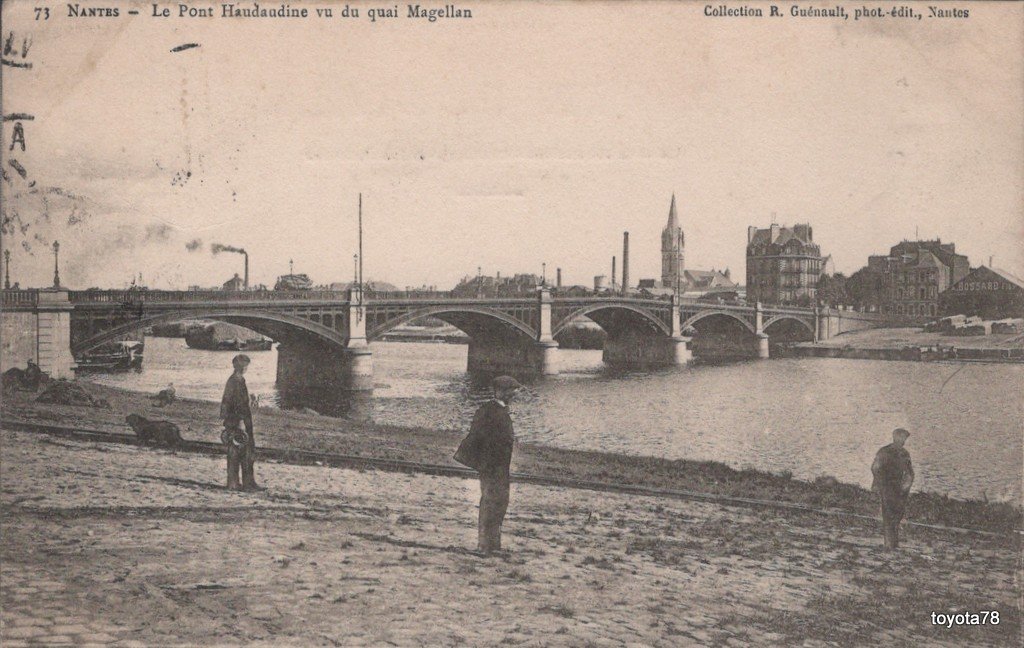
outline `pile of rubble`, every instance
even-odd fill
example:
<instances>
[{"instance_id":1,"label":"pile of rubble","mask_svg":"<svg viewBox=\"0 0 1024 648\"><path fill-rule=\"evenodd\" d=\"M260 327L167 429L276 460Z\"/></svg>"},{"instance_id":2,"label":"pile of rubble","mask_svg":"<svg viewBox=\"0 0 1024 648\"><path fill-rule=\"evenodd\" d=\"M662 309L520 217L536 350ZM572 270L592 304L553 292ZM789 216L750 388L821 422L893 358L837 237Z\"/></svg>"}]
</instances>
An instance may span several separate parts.
<instances>
[{"instance_id":1,"label":"pile of rubble","mask_svg":"<svg viewBox=\"0 0 1024 648\"><path fill-rule=\"evenodd\" d=\"M50 382L49 386L35 399L37 403L95 407L107 409L111 407L109 402L105 399L95 397L90 394L79 384L75 382L61 379Z\"/></svg>"},{"instance_id":2,"label":"pile of rubble","mask_svg":"<svg viewBox=\"0 0 1024 648\"><path fill-rule=\"evenodd\" d=\"M994 321L987 321L978 316L951 315L928 323L924 328L927 332L939 332L947 335L962 336L980 336L992 334L1007 333L1017 334L1024 331L1024 319L1018 318L1011 318Z\"/></svg>"}]
</instances>

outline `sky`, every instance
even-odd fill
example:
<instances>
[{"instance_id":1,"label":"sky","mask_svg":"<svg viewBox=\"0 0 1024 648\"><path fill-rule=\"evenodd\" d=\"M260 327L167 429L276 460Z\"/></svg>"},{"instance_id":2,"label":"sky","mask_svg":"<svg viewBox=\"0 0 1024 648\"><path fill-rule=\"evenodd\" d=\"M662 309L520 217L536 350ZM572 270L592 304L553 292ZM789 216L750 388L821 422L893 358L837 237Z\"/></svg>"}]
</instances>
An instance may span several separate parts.
<instances>
[{"instance_id":1,"label":"sky","mask_svg":"<svg viewBox=\"0 0 1024 648\"><path fill-rule=\"evenodd\" d=\"M2 197L13 280L24 286L48 285L52 278L51 240L60 239L61 279L69 287L122 287L139 273L151 288L219 285L242 267L239 255L210 253L213 242L249 251L252 282L272 285L291 260L318 284L352 278L358 198L363 195L365 277L404 286L450 286L466 275L562 270L565 283L589 284L621 254L622 232L630 231L630 278L660 277L660 233L675 193L690 269L728 268L743 277L747 226L809 222L822 249L847 275L904 238L942 238L977 265L989 262L1024 276L1024 71L1020 3L971 3L969 20L871 21L706 18L703 3L570 2L462 3L475 17L431 23L403 18L372 23L364 15L359 19L256 20L152 18L150 2L134 18L70 19L57 4L49 21L33 20L34 2L3 2L4 30L31 36L30 70L3 66L3 113L30 112L36 120L24 123L27 151L9 150L14 123L4 122ZM341 6L345 3L290 2L292 7ZM9 164L12 157L27 171L24 180Z\"/></svg>"}]
</instances>

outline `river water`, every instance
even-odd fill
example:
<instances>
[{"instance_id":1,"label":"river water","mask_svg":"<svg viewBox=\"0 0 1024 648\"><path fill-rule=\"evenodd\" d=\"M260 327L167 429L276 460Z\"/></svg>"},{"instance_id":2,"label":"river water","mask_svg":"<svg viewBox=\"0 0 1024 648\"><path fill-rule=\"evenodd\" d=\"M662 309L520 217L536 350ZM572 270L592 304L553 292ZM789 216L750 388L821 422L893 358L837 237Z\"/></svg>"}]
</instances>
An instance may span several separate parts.
<instances>
[{"instance_id":1,"label":"river water","mask_svg":"<svg viewBox=\"0 0 1024 648\"><path fill-rule=\"evenodd\" d=\"M877 448L889 442L892 428L905 427L913 433L907 444L918 476L914 488L958 497L1020 501L1024 455L1024 365L930 363L804 358L697 366L648 372L614 373L603 368L600 351L560 351L561 375L534 383L512 406L518 439L563 447L665 457L721 461L737 468L748 466L774 472L790 471L797 478L812 479L823 474L869 487L871 462ZM362 401L360 417L389 424L465 429L483 393L465 374L467 346L398 342L372 344L376 387L372 399ZM218 401L234 353L189 350L182 339L149 337L146 341L144 368L140 373L89 375L90 381L152 393L173 382L180 397ZM271 404L279 401L275 385L276 350L249 354L253 361L247 374L249 389Z\"/></svg>"}]
</instances>

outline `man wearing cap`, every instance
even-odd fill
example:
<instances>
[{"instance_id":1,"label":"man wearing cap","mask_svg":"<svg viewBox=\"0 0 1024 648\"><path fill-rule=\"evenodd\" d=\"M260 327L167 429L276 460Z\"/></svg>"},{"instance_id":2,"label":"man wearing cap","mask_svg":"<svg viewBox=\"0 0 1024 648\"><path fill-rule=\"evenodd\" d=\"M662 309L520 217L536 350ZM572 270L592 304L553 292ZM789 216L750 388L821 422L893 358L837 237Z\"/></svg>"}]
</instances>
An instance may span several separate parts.
<instances>
[{"instance_id":1,"label":"man wearing cap","mask_svg":"<svg viewBox=\"0 0 1024 648\"><path fill-rule=\"evenodd\" d=\"M244 375L250 361L247 355L239 354L232 359L234 372L227 381L222 400L220 414L224 424L222 439L227 449L227 488L238 490L262 490L255 482L254 475L255 445L250 400ZM241 473L241 484L239 480L239 469ZM244 423L244 433L241 427Z\"/></svg>"},{"instance_id":2,"label":"man wearing cap","mask_svg":"<svg viewBox=\"0 0 1024 648\"><path fill-rule=\"evenodd\" d=\"M880 494L884 542L886 550L895 550L899 543L899 526L904 514L911 486L914 479L914 474L909 453L903 446L910 434L906 429L899 428L893 431L893 442L879 449L871 467L873 478L872 489Z\"/></svg>"},{"instance_id":3,"label":"man wearing cap","mask_svg":"<svg viewBox=\"0 0 1024 648\"><path fill-rule=\"evenodd\" d=\"M470 431L461 444L454 457L457 461L478 471L480 480L481 494L478 525L478 548L483 554L501 550L501 527L509 501L509 474L514 442L514 433L508 405L521 385L515 379L508 376L500 376L493 381L494 398L480 407L474 416Z\"/></svg>"}]
</instances>

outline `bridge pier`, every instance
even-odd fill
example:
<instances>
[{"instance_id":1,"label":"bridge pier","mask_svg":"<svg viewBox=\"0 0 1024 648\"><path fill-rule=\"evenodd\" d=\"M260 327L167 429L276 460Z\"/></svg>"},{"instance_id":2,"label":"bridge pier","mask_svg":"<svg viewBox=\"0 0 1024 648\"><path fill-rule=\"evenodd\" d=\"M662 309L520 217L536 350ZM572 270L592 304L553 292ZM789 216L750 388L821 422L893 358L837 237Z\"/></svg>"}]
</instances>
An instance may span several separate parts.
<instances>
[{"instance_id":1,"label":"bridge pier","mask_svg":"<svg viewBox=\"0 0 1024 648\"><path fill-rule=\"evenodd\" d=\"M9 292L11 305L5 297L2 322L2 353L0 357L0 372L15 367L25 368L28 359L35 361L43 372L54 378L74 378L74 360L71 350L71 313L73 306L69 301L68 290L46 290L34 291L13 291ZM14 301L20 294L26 299L24 304Z\"/></svg>"},{"instance_id":2,"label":"bridge pier","mask_svg":"<svg viewBox=\"0 0 1024 648\"><path fill-rule=\"evenodd\" d=\"M372 353L368 347L340 349L314 343L288 342L278 345L277 372L277 385L282 391L297 392L338 392L369 391L373 390L373 372Z\"/></svg>"},{"instance_id":3,"label":"bridge pier","mask_svg":"<svg viewBox=\"0 0 1024 648\"><path fill-rule=\"evenodd\" d=\"M558 375L557 356L558 345L554 342L540 342L521 344L510 344L506 341L471 338L469 345L467 367L467 372L499 375L506 374L531 377L549 375Z\"/></svg>"},{"instance_id":4,"label":"bridge pier","mask_svg":"<svg viewBox=\"0 0 1024 648\"><path fill-rule=\"evenodd\" d=\"M357 286L348 290L345 348L340 348L312 340L291 340L282 342L278 347L277 374L278 388L284 391L320 393L330 394L340 392L367 392L373 389L373 369L372 354L366 339L365 305L361 291Z\"/></svg>"},{"instance_id":5,"label":"bridge pier","mask_svg":"<svg viewBox=\"0 0 1024 648\"><path fill-rule=\"evenodd\" d=\"M762 303L758 300L755 304L754 318L755 316L755 328L757 340L757 359L770 359L770 354L769 337L764 331L764 323Z\"/></svg>"},{"instance_id":6,"label":"bridge pier","mask_svg":"<svg viewBox=\"0 0 1024 648\"><path fill-rule=\"evenodd\" d=\"M760 359L770 359L769 335L762 332L756 333L757 339L757 357Z\"/></svg>"},{"instance_id":7,"label":"bridge pier","mask_svg":"<svg viewBox=\"0 0 1024 648\"><path fill-rule=\"evenodd\" d=\"M628 331L614 337L609 336L605 341L602 358L607 365L621 368L640 369L686 365L693 359L690 344L691 338L682 336L669 337L649 335Z\"/></svg>"},{"instance_id":8,"label":"bridge pier","mask_svg":"<svg viewBox=\"0 0 1024 648\"><path fill-rule=\"evenodd\" d=\"M549 288L545 287L538 291L537 305L538 311L537 321L539 326L536 339L532 341L511 338L506 336L479 334L470 338L467 362L467 371L471 373L498 374L508 374L527 377L558 375L558 344L552 336L552 296Z\"/></svg>"},{"instance_id":9,"label":"bridge pier","mask_svg":"<svg viewBox=\"0 0 1024 648\"><path fill-rule=\"evenodd\" d=\"M671 306L670 336L666 336L660 333L632 328L609 334L605 341L602 358L606 364L617 367L641 369L685 365L692 361L691 338L681 335L681 321L678 297L673 295Z\"/></svg>"}]
</instances>

